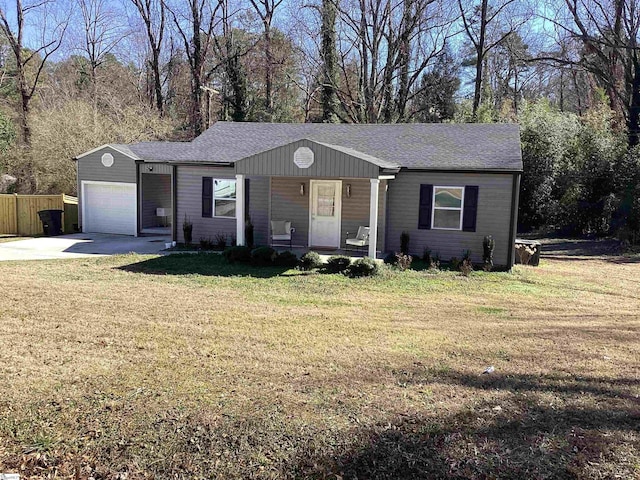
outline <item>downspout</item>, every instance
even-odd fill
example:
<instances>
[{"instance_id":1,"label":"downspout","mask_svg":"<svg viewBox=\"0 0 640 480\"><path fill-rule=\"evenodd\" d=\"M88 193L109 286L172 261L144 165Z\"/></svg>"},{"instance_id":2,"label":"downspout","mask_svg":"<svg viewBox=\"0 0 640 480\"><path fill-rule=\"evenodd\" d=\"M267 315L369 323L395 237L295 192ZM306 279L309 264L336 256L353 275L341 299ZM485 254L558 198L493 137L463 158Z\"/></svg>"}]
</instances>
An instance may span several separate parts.
<instances>
[{"instance_id":1,"label":"downspout","mask_svg":"<svg viewBox=\"0 0 640 480\"><path fill-rule=\"evenodd\" d=\"M519 201L519 197L521 173L519 172L513 174L512 194L511 211L510 234L509 232L510 245L508 251L507 266L509 270L513 267L515 254L515 242L517 234L517 225Z\"/></svg>"}]
</instances>

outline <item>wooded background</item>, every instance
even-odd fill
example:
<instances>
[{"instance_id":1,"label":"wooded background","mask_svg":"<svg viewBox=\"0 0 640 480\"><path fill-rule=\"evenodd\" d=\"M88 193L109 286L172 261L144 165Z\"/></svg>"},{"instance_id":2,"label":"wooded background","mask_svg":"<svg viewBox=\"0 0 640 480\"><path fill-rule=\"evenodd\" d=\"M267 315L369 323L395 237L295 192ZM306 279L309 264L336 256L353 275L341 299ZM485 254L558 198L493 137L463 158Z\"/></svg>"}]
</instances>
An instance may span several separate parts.
<instances>
[{"instance_id":1,"label":"wooded background","mask_svg":"<svg viewBox=\"0 0 640 480\"><path fill-rule=\"evenodd\" d=\"M126 143L154 139L190 140L216 121L393 123L397 122L518 122L521 126L524 161L520 217L520 229L553 228L570 233L616 234L632 242L640 241L640 125L640 61L638 55L639 4L634 0L15 0L0 0L0 171L18 178L8 190L23 193L76 193L74 155L108 142Z\"/></svg>"}]
</instances>

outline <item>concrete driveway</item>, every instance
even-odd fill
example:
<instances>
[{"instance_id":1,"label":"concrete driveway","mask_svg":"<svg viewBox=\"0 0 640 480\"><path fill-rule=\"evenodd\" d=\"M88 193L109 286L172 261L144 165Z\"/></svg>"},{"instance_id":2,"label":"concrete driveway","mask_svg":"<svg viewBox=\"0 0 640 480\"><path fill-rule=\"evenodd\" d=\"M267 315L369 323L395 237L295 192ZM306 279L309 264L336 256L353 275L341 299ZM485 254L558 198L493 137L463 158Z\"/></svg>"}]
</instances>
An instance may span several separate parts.
<instances>
[{"instance_id":1,"label":"concrete driveway","mask_svg":"<svg viewBox=\"0 0 640 480\"><path fill-rule=\"evenodd\" d=\"M165 243L170 242L170 237L164 236L154 236L134 237L121 235L99 234L72 234L53 237L44 237L10 242L0 243L0 261L15 260L63 259L131 253L148 254L156 254L165 248Z\"/></svg>"}]
</instances>

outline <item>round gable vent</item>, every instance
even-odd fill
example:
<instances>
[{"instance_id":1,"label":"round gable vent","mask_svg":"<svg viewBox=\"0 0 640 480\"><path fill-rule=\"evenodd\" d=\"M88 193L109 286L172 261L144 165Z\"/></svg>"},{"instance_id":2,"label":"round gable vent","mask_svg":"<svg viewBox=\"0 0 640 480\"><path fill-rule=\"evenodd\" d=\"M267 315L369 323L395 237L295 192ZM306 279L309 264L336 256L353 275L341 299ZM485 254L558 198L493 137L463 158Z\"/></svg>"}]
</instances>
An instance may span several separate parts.
<instances>
[{"instance_id":1,"label":"round gable vent","mask_svg":"<svg viewBox=\"0 0 640 480\"><path fill-rule=\"evenodd\" d=\"M109 153L106 153L102 155L101 160L102 164L106 167L110 167L114 164L114 159L113 155Z\"/></svg>"},{"instance_id":2,"label":"round gable vent","mask_svg":"<svg viewBox=\"0 0 640 480\"><path fill-rule=\"evenodd\" d=\"M306 147L300 147L294 152L293 161L294 159L294 164L300 168L305 169L310 167L314 162L314 152L310 148Z\"/></svg>"}]
</instances>

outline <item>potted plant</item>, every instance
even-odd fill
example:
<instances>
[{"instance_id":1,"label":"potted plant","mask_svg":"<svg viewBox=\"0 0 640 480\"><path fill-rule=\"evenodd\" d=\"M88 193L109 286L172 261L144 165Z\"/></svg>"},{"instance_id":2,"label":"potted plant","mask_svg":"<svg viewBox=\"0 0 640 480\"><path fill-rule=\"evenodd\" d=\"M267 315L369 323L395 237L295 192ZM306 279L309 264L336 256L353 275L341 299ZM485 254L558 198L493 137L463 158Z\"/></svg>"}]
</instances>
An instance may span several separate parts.
<instances>
[{"instance_id":1,"label":"potted plant","mask_svg":"<svg viewBox=\"0 0 640 480\"><path fill-rule=\"evenodd\" d=\"M183 223L183 230L184 240L185 244L189 245L192 243L192 239L193 225L192 223L185 214L184 220Z\"/></svg>"}]
</instances>

